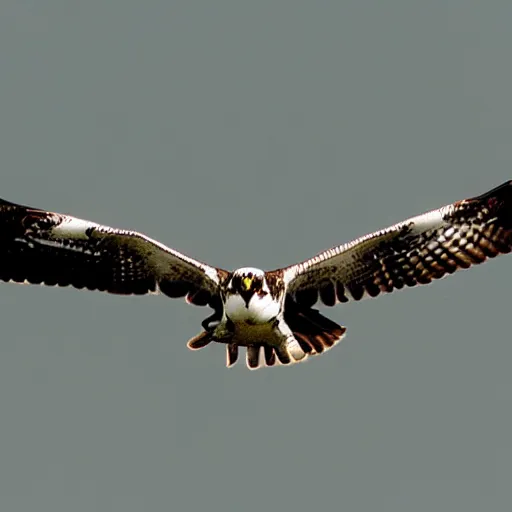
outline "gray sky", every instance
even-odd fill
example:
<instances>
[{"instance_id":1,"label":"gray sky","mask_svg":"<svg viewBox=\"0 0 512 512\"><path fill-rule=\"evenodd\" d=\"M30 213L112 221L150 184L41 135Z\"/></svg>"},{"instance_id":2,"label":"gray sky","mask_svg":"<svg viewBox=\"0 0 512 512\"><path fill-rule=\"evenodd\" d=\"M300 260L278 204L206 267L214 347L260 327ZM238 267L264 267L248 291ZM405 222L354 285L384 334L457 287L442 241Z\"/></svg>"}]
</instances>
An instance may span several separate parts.
<instances>
[{"instance_id":1,"label":"gray sky","mask_svg":"<svg viewBox=\"0 0 512 512\"><path fill-rule=\"evenodd\" d=\"M119 227L135 229L202 260L227 268L252 265L268 269L296 262L329 247L441 205L481 193L512 177L512 65L512 3L505 1L434 0L430 1L255 1L3 0L0 5L0 113L1 197ZM508 510L512 497L510 290L510 257L503 258L428 286L330 310L327 315L349 327L344 342L328 354L294 367L249 372L241 365L227 371L221 345L192 353L185 346L209 311L160 297L126 298L62 289L0 285L2 336L0 344L0 509L11 512L123 511L330 510L395 512Z\"/></svg>"}]
</instances>

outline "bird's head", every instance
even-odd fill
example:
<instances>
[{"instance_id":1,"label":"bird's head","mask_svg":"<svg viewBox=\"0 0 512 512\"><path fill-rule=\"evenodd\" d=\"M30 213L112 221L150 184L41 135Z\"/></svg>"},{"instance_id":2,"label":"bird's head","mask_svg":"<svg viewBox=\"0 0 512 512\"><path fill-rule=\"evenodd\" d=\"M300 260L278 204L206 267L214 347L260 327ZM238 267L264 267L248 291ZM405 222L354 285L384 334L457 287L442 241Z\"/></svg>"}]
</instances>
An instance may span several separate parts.
<instances>
[{"instance_id":1,"label":"bird's head","mask_svg":"<svg viewBox=\"0 0 512 512\"><path fill-rule=\"evenodd\" d=\"M259 269L249 267L237 269L234 273L227 289L228 293L240 294L247 303L254 294L262 295L266 295L268 291L265 280L264 272Z\"/></svg>"},{"instance_id":2,"label":"bird's head","mask_svg":"<svg viewBox=\"0 0 512 512\"><path fill-rule=\"evenodd\" d=\"M269 288L265 274L262 270L247 267L236 270L232 275L226 288L225 305L225 312L227 317L234 322L243 322L253 324L265 324L276 318L281 310L281 302L273 297Z\"/></svg>"}]
</instances>

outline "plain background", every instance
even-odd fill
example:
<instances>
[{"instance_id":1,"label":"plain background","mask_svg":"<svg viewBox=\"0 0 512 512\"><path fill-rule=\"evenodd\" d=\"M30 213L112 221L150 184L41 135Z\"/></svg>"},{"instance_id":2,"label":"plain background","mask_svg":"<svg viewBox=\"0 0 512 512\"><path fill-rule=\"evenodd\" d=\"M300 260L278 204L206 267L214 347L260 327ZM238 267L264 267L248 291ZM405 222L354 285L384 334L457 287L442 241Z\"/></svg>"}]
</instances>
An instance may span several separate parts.
<instances>
[{"instance_id":1,"label":"plain background","mask_svg":"<svg viewBox=\"0 0 512 512\"><path fill-rule=\"evenodd\" d=\"M305 259L319 251L416 214L485 191L512 177L512 4L509 0L480 2L464 0L243 1L3 0L0 5L0 196L11 200L145 233L192 256L227 269L250 265L271 269ZM72 290L0 285L0 510L12 512L150 511L292 511L331 510L395 512L509 510L512 497L510 291L512 258L503 258L429 286L328 310L330 317L348 326L346 341L328 354L294 367L250 372L240 365L228 371L222 345L191 353L185 346L209 311L161 297L125 298Z\"/></svg>"}]
</instances>

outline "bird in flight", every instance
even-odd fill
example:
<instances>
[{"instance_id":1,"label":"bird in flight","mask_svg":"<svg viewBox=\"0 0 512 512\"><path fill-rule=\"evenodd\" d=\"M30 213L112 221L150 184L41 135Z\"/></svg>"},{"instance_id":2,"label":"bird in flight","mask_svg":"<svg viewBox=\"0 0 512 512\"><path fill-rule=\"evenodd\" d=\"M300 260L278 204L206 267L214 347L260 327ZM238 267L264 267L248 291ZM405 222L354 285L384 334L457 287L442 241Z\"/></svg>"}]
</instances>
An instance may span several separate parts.
<instances>
[{"instance_id":1,"label":"bird in flight","mask_svg":"<svg viewBox=\"0 0 512 512\"><path fill-rule=\"evenodd\" d=\"M202 322L203 331L188 342L189 348L197 350L213 342L226 344L227 367L237 362L240 347L246 347L246 364L251 370L262 366L291 365L327 351L343 338L346 328L323 316L314 306L319 302L331 306L430 282L512 250L512 180L482 195L453 203L320 253L301 263L270 271L249 267L228 271L202 263L137 232L112 228L66 215L20 205L0 200L0 280L17 283L65 286L125 295L162 294L173 298L184 297L188 303L212 308L213 314Z\"/></svg>"}]
</instances>

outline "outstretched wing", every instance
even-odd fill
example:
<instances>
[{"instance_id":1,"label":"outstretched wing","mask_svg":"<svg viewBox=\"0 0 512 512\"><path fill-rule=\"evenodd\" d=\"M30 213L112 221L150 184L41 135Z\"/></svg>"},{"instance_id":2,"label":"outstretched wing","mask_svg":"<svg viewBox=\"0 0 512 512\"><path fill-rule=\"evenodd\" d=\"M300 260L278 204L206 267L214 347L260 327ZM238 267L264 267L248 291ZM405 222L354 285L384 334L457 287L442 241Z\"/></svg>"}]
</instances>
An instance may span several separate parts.
<instances>
[{"instance_id":1,"label":"outstretched wing","mask_svg":"<svg viewBox=\"0 0 512 512\"><path fill-rule=\"evenodd\" d=\"M410 219L385 229L323 252L308 260L282 270L289 295L303 306L313 306L319 299L328 306L353 299L359 300L366 296L374 297L382 293L409 286L429 283L459 269L464 269L501 254L512 252L512 180L478 197L456 202L452 204Z\"/></svg>"},{"instance_id":2,"label":"outstretched wing","mask_svg":"<svg viewBox=\"0 0 512 512\"><path fill-rule=\"evenodd\" d=\"M220 282L227 275L225 271L211 267L177 252L137 232L116 229L66 215L18 205L0 199L0 280L10 282L64 286L122 294L144 294L161 292L170 297L186 297L187 301L199 305L209 304L216 299Z\"/></svg>"}]
</instances>

